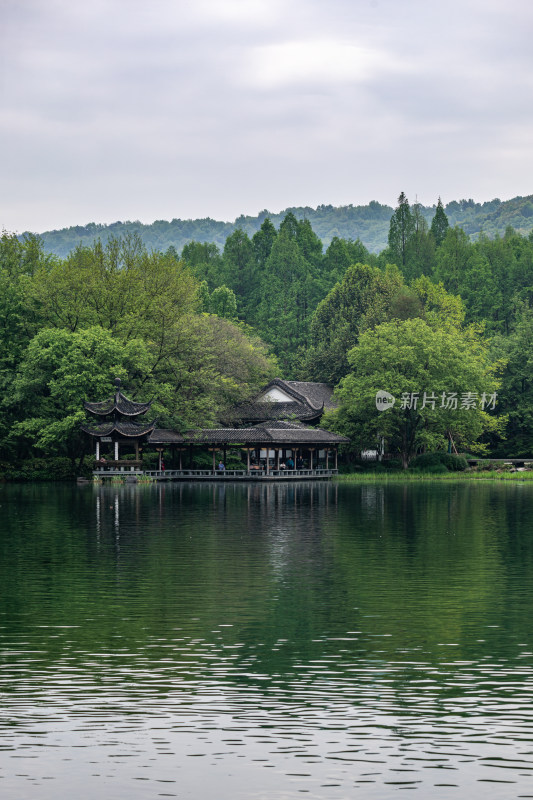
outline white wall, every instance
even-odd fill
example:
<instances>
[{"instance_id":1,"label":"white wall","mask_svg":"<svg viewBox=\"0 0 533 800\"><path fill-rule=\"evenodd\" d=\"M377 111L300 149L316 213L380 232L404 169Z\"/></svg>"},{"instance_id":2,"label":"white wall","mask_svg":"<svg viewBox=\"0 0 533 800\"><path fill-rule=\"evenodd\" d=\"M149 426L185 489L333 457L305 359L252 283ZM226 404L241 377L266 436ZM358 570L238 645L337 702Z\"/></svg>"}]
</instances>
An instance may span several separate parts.
<instances>
[{"instance_id":1,"label":"white wall","mask_svg":"<svg viewBox=\"0 0 533 800\"><path fill-rule=\"evenodd\" d=\"M277 387L273 387L266 393L265 393L258 398L259 401L277 402L293 402L295 399Z\"/></svg>"}]
</instances>

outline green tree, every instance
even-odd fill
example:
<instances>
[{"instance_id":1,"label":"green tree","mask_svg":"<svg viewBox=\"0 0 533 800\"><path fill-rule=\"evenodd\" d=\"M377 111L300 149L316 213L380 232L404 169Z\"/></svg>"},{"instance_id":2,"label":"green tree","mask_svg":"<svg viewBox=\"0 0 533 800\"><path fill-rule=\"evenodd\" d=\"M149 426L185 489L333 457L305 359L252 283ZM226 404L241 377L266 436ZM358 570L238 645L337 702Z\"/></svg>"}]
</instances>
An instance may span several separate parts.
<instances>
[{"instance_id":1,"label":"green tree","mask_svg":"<svg viewBox=\"0 0 533 800\"><path fill-rule=\"evenodd\" d=\"M390 221L388 239L388 244L392 260L401 268L405 267L407 263L409 248L411 241L415 234L415 221L409 205L408 199L402 191L398 199L398 205L393 214Z\"/></svg>"},{"instance_id":2,"label":"green tree","mask_svg":"<svg viewBox=\"0 0 533 800\"><path fill-rule=\"evenodd\" d=\"M446 233L449 227L449 223L448 218L444 210L441 199L439 196L435 214L432 220L430 230L437 247L441 245L446 235Z\"/></svg>"},{"instance_id":3,"label":"green tree","mask_svg":"<svg viewBox=\"0 0 533 800\"><path fill-rule=\"evenodd\" d=\"M260 333L272 346L284 369L290 372L295 368L298 348L306 346L309 320L309 311L313 304L314 287L308 264L302 255L295 238L285 232L279 231L266 264L266 270L261 283L261 299L257 311L257 326Z\"/></svg>"},{"instance_id":4,"label":"green tree","mask_svg":"<svg viewBox=\"0 0 533 800\"><path fill-rule=\"evenodd\" d=\"M62 329L42 329L30 342L22 360L8 398L4 398L4 404L13 421L4 441L5 451L22 458L35 454L68 455L73 464L85 451L84 440L78 428L84 417L83 400L107 397L114 377L122 378L132 398L153 399L152 411L161 427L171 426L183 431L192 427L214 425L236 402L249 399L277 371L266 347L253 332L213 315L197 314L183 320L168 333L173 347L162 361L158 357L158 344L141 338L124 341L98 326L91 327L74 332Z\"/></svg>"},{"instance_id":5,"label":"green tree","mask_svg":"<svg viewBox=\"0 0 533 800\"><path fill-rule=\"evenodd\" d=\"M181 257L190 269L194 276L201 280L205 280L211 288L216 287L219 283L221 275L222 265L222 257L216 244L207 242L200 243L196 241L192 241L183 247ZM175 256L175 260L178 260L175 251L172 254L171 247L166 252Z\"/></svg>"},{"instance_id":6,"label":"green tree","mask_svg":"<svg viewBox=\"0 0 533 800\"><path fill-rule=\"evenodd\" d=\"M147 336L164 345L166 333L180 316L192 313L196 309L198 283L184 264L171 256L154 251L149 253L137 235L121 239L110 239L104 247L99 241L91 247L78 247L66 261L59 261L50 268L42 268L36 274L32 286L35 302L39 305L42 325L75 331L96 324L125 340Z\"/></svg>"},{"instance_id":7,"label":"green tree","mask_svg":"<svg viewBox=\"0 0 533 800\"><path fill-rule=\"evenodd\" d=\"M213 290L210 296L210 302L209 307L210 313L217 315L219 317L231 320L237 318L237 302L234 292L226 286L222 286Z\"/></svg>"},{"instance_id":8,"label":"green tree","mask_svg":"<svg viewBox=\"0 0 533 800\"><path fill-rule=\"evenodd\" d=\"M260 291L261 283L265 274L267 262L278 232L268 217L263 222L260 229L256 232L252 238L253 251L255 260L253 276L248 292L246 300L246 318L251 324L255 324L256 312L258 306L260 302Z\"/></svg>"},{"instance_id":9,"label":"green tree","mask_svg":"<svg viewBox=\"0 0 533 800\"><path fill-rule=\"evenodd\" d=\"M403 271L406 278L411 280L422 275L431 275L433 271L435 258L435 243L433 238L428 229L428 225L422 211L422 207L418 202L413 206L412 213L414 225L414 232L407 245L405 265Z\"/></svg>"},{"instance_id":10,"label":"green tree","mask_svg":"<svg viewBox=\"0 0 533 800\"><path fill-rule=\"evenodd\" d=\"M398 267L392 266L384 271L364 264L354 264L347 269L343 278L318 305L311 319L310 328L310 345L303 357L302 377L335 385L348 371L348 352L357 343L360 332L387 319L391 313L395 315L401 304L401 299L408 291Z\"/></svg>"},{"instance_id":11,"label":"green tree","mask_svg":"<svg viewBox=\"0 0 533 800\"><path fill-rule=\"evenodd\" d=\"M521 235L512 229L507 229L504 239L508 249L513 254L510 263L512 268L513 294L518 300L528 308L533 308L533 230L529 236Z\"/></svg>"},{"instance_id":12,"label":"green tree","mask_svg":"<svg viewBox=\"0 0 533 800\"><path fill-rule=\"evenodd\" d=\"M288 238L296 240L298 239L299 224L297 219L293 212L288 212L280 224L279 233L284 235Z\"/></svg>"},{"instance_id":13,"label":"green tree","mask_svg":"<svg viewBox=\"0 0 533 800\"><path fill-rule=\"evenodd\" d=\"M489 261L477 248L473 248L465 269L460 278L459 289L468 312L467 317L469 322L484 322L486 329L493 332L501 330L510 320L513 311L509 297L504 302L501 284L495 278Z\"/></svg>"},{"instance_id":14,"label":"green tree","mask_svg":"<svg viewBox=\"0 0 533 800\"><path fill-rule=\"evenodd\" d=\"M202 280L198 287L198 295L199 310L205 313L210 313L210 297L211 297L208 284L206 280Z\"/></svg>"},{"instance_id":15,"label":"green tree","mask_svg":"<svg viewBox=\"0 0 533 800\"><path fill-rule=\"evenodd\" d=\"M2 445L8 435L15 419L8 409L7 403L12 394L12 384L17 370L28 344L39 328L38 306L34 301L31 290L35 275L58 260L44 253L40 239L31 235L25 236L20 240L13 234L4 232L0 238L0 452L7 453Z\"/></svg>"},{"instance_id":16,"label":"green tree","mask_svg":"<svg viewBox=\"0 0 533 800\"><path fill-rule=\"evenodd\" d=\"M436 253L436 264L434 272L434 277L443 283L446 289L455 294L460 293L464 273L468 270L468 263L473 253L473 248L464 230L457 226L448 229L442 242Z\"/></svg>"},{"instance_id":17,"label":"green tree","mask_svg":"<svg viewBox=\"0 0 533 800\"><path fill-rule=\"evenodd\" d=\"M360 240L353 241L341 239L337 236L334 236L323 257L321 269L322 277L322 281L329 291L337 282L342 280L349 266L359 263L368 264L369 253Z\"/></svg>"},{"instance_id":18,"label":"green tree","mask_svg":"<svg viewBox=\"0 0 533 800\"><path fill-rule=\"evenodd\" d=\"M466 313L462 298L446 291L442 282L436 283L426 276L422 276L411 283L411 289L416 295L422 307L422 313L413 314L409 316L422 316L432 327L445 329L452 328L460 328L464 323Z\"/></svg>"},{"instance_id":19,"label":"green tree","mask_svg":"<svg viewBox=\"0 0 533 800\"><path fill-rule=\"evenodd\" d=\"M481 406L499 388L495 374L497 366L490 361L487 346L472 328L464 330L453 328L446 330L433 327L423 319L387 322L360 335L358 343L349 353L350 373L335 391L341 403L339 410L326 417L326 423L348 436L356 450L373 448L384 438L390 453L399 453L405 469L416 451L444 449L450 435L459 447L482 450L486 447L478 442L483 433L496 431L501 423ZM385 390L397 398L393 407L381 412L376 409L376 393ZM474 402L474 407L460 408L467 394ZM448 407L452 393L458 397L458 409Z\"/></svg>"},{"instance_id":20,"label":"green tree","mask_svg":"<svg viewBox=\"0 0 533 800\"><path fill-rule=\"evenodd\" d=\"M361 240L358 237L356 240L348 239L344 241L349 253L351 264L360 263L369 263L369 259L371 255Z\"/></svg>"},{"instance_id":21,"label":"green tree","mask_svg":"<svg viewBox=\"0 0 533 800\"><path fill-rule=\"evenodd\" d=\"M18 412L19 421L13 425L10 436L16 443L20 455L28 455L33 452L49 455L67 455L75 466L76 460L82 459L86 449L86 442L79 427L84 418L83 401L89 398L100 398L108 395L115 377L129 380L134 395L139 375L148 371L150 360L147 347L142 340L133 339L125 343L114 338L110 332L96 326L76 332L54 329L42 329L30 342L21 363L9 402Z\"/></svg>"},{"instance_id":22,"label":"green tree","mask_svg":"<svg viewBox=\"0 0 533 800\"><path fill-rule=\"evenodd\" d=\"M247 234L242 229L238 229L226 239L223 254L223 260L222 283L234 291L237 298L240 313L245 320L248 310L250 294L252 290L255 270L255 261L253 245Z\"/></svg>"},{"instance_id":23,"label":"green tree","mask_svg":"<svg viewBox=\"0 0 533 800\"><path fill-rule=\"evenodd\" d=\"M171 332L173 346L171 355L148 372L146 379L146 387L154 385L153 396L159 401L153 406L161 427L172 427L182 432L190 428L218 425L220 421L236 403L248 400L278 372L277 364L270 354L267 345L250 329L242 323L237 324L212 314L195 314L176 325Z\"/></svg>"},{"instance_id":24,"label":"green tree","mask_svg":"<svg viewBox=\"0 0 533 800\"><path fill-rule=\"evenodd\" d=\"M252 238L252 242L256 265L260 275L264 269L272 248L272 246L277 235L277 230L270 220L267 216L261 225L260 229L256 232Z\"/></svg>"},{"instance_id":25,"label":"green tree","mask_svg":"<svg viewBox=\"0 0 533 800\"><path fill-rule=\"evenodd\" d=\"M307 263L317 270L320 268L323 256L323 246L321 240L313 230L308 219L299 220L297 227L296 238L300 251Z\"/></svg>"},{"instance_id":26,"label":"green tree","mask_svg":"<svg viewBox=\"0 0 533 800\"><path fill-rule=\"evenodd\" d=\"M508 336L496 336L492 342L492 356L503 360L505 364L503 372L499 403L500 411L508 416L506 431L505 454L529 457L533 454L533 310L523 307L514 331Z\"/></svg>"},{"instance_id":27,"label":"green tree","mask_svg":"<svg viewBox=\"0 0 533 800\"><path fill-rule=\"evenodd\" d=\"M487 262L491 278L490 283L490 288L495 290L493 297L492 308L487 317L491 323L490 327L494 330L499 330L506 334L512 329L514 313L513 295L521 293L520 281L518 277L517 261L512 241L514 233L511 228L503 238L497 235L492 240L483 234L476 243L472 245L473 256L472 261L483 261ZM486 291L489 287L479 287L481 291Z\"/></svg>"}]
</instances>

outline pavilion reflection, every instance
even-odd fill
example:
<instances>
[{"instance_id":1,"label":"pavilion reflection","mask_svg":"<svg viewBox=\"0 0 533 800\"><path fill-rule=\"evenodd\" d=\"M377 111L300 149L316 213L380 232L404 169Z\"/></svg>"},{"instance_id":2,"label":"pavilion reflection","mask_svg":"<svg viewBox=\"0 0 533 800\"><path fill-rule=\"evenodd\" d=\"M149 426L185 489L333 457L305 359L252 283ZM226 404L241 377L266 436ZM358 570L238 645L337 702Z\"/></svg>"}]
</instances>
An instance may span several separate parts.
<instances>
[{"instance_id":1,"label":"pavilion reflection","mask_svg":"<svg viewBox=\"0 0 533 800\"><path fill-rule=\"evenodd\" d=\"M278 530L285 526L289 532L299 525L299 511L309 527L315 519L327 522L329 515L336 513L339 500L339 488L337 484L323 482L259 483L246 484L226 482L201 484L196 482L133 484L98 484L91 487L94 494L94 526L97 543L104 537L114 536L117 548L124 533L138 532L156 519L161 523L172 525L192 514L201 515L205 511L205 523L215 513L230 515L243 530Z\"/></svg>"}]
</instances>

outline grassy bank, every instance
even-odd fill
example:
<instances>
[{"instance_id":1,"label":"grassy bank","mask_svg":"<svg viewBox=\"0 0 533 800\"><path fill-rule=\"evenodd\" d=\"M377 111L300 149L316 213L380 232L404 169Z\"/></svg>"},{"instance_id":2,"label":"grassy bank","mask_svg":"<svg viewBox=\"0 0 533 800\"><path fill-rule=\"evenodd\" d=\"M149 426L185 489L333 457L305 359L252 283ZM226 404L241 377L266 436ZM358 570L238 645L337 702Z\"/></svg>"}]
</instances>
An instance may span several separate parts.
<instances>
[{"instance_id":1,"label":"grassy bank","mask_svg":"<svg viewBox=\"0 0 533 800\"><path fill-rule=\"evenodd\" d=\"M461 482L482 481L529 482L533 483L533 471L523 472L514 472L490 470L483 471L469 470L462 472L435 473L405 470L406 471L394 471L374 471L362 472L340 475L334 480L344 483L378 483L425 482Z\"/></svg>"}]
</instances>

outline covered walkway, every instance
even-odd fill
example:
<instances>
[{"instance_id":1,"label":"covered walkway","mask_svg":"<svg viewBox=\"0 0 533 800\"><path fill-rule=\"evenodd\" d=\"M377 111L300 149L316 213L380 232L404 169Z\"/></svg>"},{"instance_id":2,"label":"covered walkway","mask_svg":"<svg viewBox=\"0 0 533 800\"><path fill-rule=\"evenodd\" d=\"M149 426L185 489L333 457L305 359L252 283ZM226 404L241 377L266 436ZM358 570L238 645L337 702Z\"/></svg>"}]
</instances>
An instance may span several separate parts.
<instances>
[{"instance_id":1,"label":"covered walkway","mask_svg":"<svg viewBox=\"0 0 533 800\"><path fill-rule=\"evenodd\" d=\"M338 472L338 445L347 441L343 436L320 429L308 427L299 423L277 421L246 428L227 428L194 430L182 435L172 431L155 429L151 434L147 444L159 452L159 464L157 469L143 469L142 461L115 460L108 462L96 461L93 474L102 479L126 475L143 475L159 480L302 480L330 478ZM211 463L200 468L195 462L200 454L208 451ZM170 463L165 470L163 465L163 454L170 456ZM236 461L242 463L242 467L236 468Z\"/></svg>"}]
</instances>

